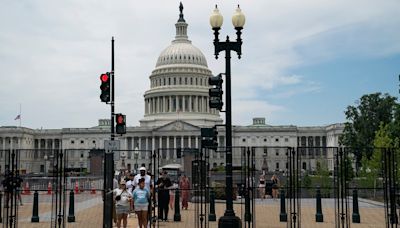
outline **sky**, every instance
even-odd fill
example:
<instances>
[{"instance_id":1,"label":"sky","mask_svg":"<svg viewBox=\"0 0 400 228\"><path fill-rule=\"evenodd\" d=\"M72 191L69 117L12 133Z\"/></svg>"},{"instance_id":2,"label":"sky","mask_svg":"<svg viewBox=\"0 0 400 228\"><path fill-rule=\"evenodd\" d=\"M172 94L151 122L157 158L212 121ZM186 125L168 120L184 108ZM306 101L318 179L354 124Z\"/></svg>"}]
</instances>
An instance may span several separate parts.
<instances>
[{"instance_id":1,"label":"sky","mask_svg":"<svg viewBox=\"0 0 400 228\"><path fill-rule=\"evenodd\" d=\"M253 117L266 117L266 124L308 126L326 125L346 121L344 111L348 105L354 105L363 94L382 92L398 97L399 89L400 33L399 0L376 1L360 0L347 1L316 0L312 1L230 0L183 0L185 20L189 24L188 35L193 44L203 52L214 75L224 71L225 63L222 52L218 61L213 54L213 32L209 24L209 18L216 3L224 19L220 39L228 35L234 39L235 31L231 23L231 18L238 4L247 18L243 31L242 59L232 56L232 116L234 125L251 125ZM109 1L105 0L73 0L57 1L49 0L27 1L1 0L0 16L0 68L2 72L0 87L0 126L18 126L20 121L14 120L21 110L22 126L35 129L40 128L49 129L96 126L100 118L110 118L110 106L100 102L100 74L109 71L111 66L111 36L115 37L116 113L127 114L127 126L137 126L144 113L144 92L150 88L149 77L162 50L170 44L175 35L175 26L179 13L179 1L165 0L150 0L146 1L130 0Z\"/></svg>"}]
</instances>

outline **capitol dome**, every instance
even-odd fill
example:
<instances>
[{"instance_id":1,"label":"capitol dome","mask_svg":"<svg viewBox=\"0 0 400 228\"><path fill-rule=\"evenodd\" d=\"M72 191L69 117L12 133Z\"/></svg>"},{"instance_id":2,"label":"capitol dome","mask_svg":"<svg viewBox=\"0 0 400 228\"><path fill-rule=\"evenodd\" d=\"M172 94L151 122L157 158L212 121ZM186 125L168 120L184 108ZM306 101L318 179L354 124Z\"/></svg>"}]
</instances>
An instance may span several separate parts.
<instances>
[{"instance_id":1,"label":"capitol dome","mask_svg":"<svg viewBox=\"0 0 400 228\"><path fill-rule=\"evenodd\" d=\"M202 52L188 39L187 30L188 25L184 18L182 5L180 5L180 13L178 21L175 25L176 29L176 33L175 38L169 46L162 51L157 60L156 65L150 76L150 89L146 91L144 95L145 103L145 111L144 118L140 120L141 126L156 127L164 125L178 120L183 121L196 126L212 126L222 122L218 110L209 108L209 98L208 91L210 87L208 84L208 79L212 74L208 68L206 59Z\"/></svg>"},{"instance_id":2,"label":"capitol dome","mask_svg":"<svg viewBox=\"0 0 400 228\"><path fill-rule=\"evenodd\" d=\"M207 67L207 62L205 57L201 51L196 47L188 40L188 42L181 42L183 41L177 42L173 41L172 44L162 51L157 61L156 66L157 67L165 65L176 64L192 64L201 65Z\"/></svg>"}]
</instances>

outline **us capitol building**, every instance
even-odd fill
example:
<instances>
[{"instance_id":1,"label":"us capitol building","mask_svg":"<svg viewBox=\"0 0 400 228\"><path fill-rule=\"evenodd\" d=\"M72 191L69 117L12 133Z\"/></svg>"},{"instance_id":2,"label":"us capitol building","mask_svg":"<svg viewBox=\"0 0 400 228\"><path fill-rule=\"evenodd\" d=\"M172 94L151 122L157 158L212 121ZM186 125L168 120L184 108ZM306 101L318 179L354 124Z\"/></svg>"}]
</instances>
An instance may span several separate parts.
<instances>
[{"instance_id":1,"label":"us capitol building","mask_svg":"<svg viewBox=\"0 0 400 228\"><path fill-rule=\"evenodd\" d=\"M223 123L218 110L208 108L208 78L213 74L207 65L207 60L201 51L190 42L187 33L188 26L181 12L176 25L176 33L175 38L169 46L162 51L150 76L150 89L144 93L144 116L140 121L140 126L132 127L127 127L127 133L116 139L120 140L121 150L128 150L123 158L116 161L116 169L126 168L131 169L143 164L147 166L151 163L147 151L156 150L160 148L171 148L160 151L160 164L180 163L185 167L182 160L176 158L176 150L172 148L200 148L200 129ZM4 150L11 149L30 149L20 155L20 169L22 173L45 173L50 167L46 162L51 155L47 149L69 149L67 168L71 170L84 169L91 172L89 149L104 149L104 141L110 139L110 120L100 118L98 126L87 128L33 129L24 127L6 126L0 127L0 165L0 173L4 172ZM299 127L294 125L274 126L266 124L265 118L253 118L253 124L249 126L233 126L233 146L238 147L245 147L256 146L261 148L256 149L256 169L285 171L287 164L286 147L308 146L323 147L338 146L338 138L344 129L344 124L334 124L326 126ZM308 170L315 170L317 160L327 161L329 169L333 169L333 154L328 150L319 150L315 149L306 152L302 158L302 168ZM223 152L210 151L210 168L225 164L225 157ZM233 166L239 167L242 161L240 149L233 149ZM219 146L225 146L224 128L220 127L218 137Z\"/></svg>"}]
</instances>

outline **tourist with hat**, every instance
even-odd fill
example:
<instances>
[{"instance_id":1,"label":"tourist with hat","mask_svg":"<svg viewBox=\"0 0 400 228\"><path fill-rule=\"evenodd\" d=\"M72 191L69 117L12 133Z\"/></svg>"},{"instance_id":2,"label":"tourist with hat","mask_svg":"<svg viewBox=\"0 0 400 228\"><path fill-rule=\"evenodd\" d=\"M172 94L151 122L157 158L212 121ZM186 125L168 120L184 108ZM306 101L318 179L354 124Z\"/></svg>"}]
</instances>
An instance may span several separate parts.
<instances>
[{"instance_id":1,"label":"tourist with hat","mask_svg":"<svg viewBox=\"0 0 400 228\"><path fill-rule=\"evenodd\" d=\"M127 226L127 217L130 211L130 203L132 199L132 194L127 190L126 186L126 182L125 180L121 180L119 186L120 187L113 190L113 194L115 202L115 206L117 218L117 227L120 228L121 226L121 220L123 223L123 227L126 228Z\"/></svg>"},{"instance_id":2,"label":"tourist with hat","mask_svg":"<svg viewBox=\"0 0 400 228\"><path fill-rule=\"evenodd\" d=\"M145 187L150 193L151 187L152 189L151 176L146 173L146 168L144 167L140 167L139 170L139 174L138 174L134 177L133 182L134 189L138 188L138 186L139 180L143 178L145 180L144 185L145 183Z\"/></svg>"}]
</instances>

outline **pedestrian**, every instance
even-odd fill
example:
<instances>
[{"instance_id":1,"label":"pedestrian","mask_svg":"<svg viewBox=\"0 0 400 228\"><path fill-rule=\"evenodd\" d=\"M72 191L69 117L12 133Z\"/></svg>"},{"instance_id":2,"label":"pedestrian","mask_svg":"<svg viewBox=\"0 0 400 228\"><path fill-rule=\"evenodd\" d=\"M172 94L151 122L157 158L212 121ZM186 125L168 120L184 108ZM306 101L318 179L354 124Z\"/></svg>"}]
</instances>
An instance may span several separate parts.
<instances>
[{"instance_id":1,"label":"pedestrian","mask_svg":"<svg viewBox=\"0 0 400 228\"><path fill-rule=\"evenodd\" d=\"M139 170L139 174L136 175L133 180L133 186L136 188L138 188L138 183L141 178L145 179L145 188L150 192L153 185L151 182L151 176L146 173L146 168L144 167L140 167Z\"/></svg>"},{"instance_id":2,"label":"pedestrian","mask_svg":"<svg viewBox=\"0 0 400 228\"><path fill-rule=\"evenodd\" d=\"M138 186L133 192L133 196L135 208L135 212L136 212L138 218L139 228L145 228L147 227L148 219L148 207L150 199L150 194L149 190L145 188L145 180L146 179L142 178L138 180Z\"/></svg>"},{"instance_id":3,"label":"pedestrian","mask_svg":"<svg viewBox=\"0 0 400 228\"><path fill-rule=\"evenodd\" d=\"M169 207L168 209L169 203L169 189L172 185L170 178L167 176L167 172L165 171L163 172L162 173L162 177L157 180L158 192L158 212L159 210L158 218L164 221L168 221L168 213Z\"/></svg>"},{"instance_id":4,"label":"pedestrian","mask_svg":"<svg viewBox=\"0 0 400 228\"><path fill-rule=\"evenodd\" d=\"M135 189L134 184L134 174L132 173L130 173L128 179L126 181L126 186L129 193L133 194L133 190ZM134 210L134 206L133 201L131 201L130 206L130 212L133 212Z\"/></svg>"},{"instance_id":5,"label":"pedestrian","mask_svg":"<svg viewBox=\"0 0 400 228\"><path fill-rule=\"evenodd\" d=\"M259 180L259 184L258 188L260 197L261 199L265 199L265 188L266 184L265 175L265 171L262 171L264 172L260 175Z\"/></svg>"},{"instance_id":6,"label":"pedestrian","mask_svg":"<svg viewBox=\"0 0 400 228\"><path fill-rule=\"evenodd\" d=\"M177 182L174 182L170 188L169 193L170 197L169 202L169 207L172 211L174 209L175 195L176 190L178 189L178 185Z\"/></svg>"},{"instance_id":7,"label":"pedestrian","mask_svg":"<svg viewBox=\"0 0 400 228\"><path fill-rule=\"evenodd\" d=\"M132 189L135 189L139 187L138 184L140 179L144 179L144 187L148 190L150 194L150 199L153 194L153 181L150 175L148 173L147 175L146 168L143 166L139 168L139 173L136 175L135 176L133 180L133 184L134 188ZM150 203L148 206L148 219L150 220L152 208Z\"/></svg>"},{"instance_id":8,"label":"pedestrian","mask_svg":"<svg viewBox=\"0 0 400 228\"><path fill-rule=\"evenodd\" d=\"M113 183L113 189L119 188L117 187L119 186L118 179L118 174L116 173L114 174ZM117 223L117 219L115 207L115 199L113 199L113 213L112 215L114 223Z\"/></svg>"},{"instance_id":9,"label":"pedestrian","mask_svg":"<svg viewBox=\"0 0 400 228\"><path fill-rule=\"evenodd\" d=\"M272 198L273 198L277 199L278 197L279 181L278 177L274 174L271 178L272 184Z\"/></svg>"},{"instance_id":10,"label":"pedestrian","mask_svg":"<svg viewBox=\"0 0 400 228\"><path fill-rule=\"evenodd\" d=\"M119 188L114 189L113 191L114 195L116 212L117 218L117 227L120 228L121 226L121 220L124 228L128 227L127 226L127 217L129 213L130 209L130 202L132 199L132 195L128 191L126 187L126 183L125 180L121 180Z\"/></svg>"},{"instance_id":11,"label":"pedestrian","mask_svg":"<svg viewBox=\"0 0 400 228\"><path fill-rule=\"evenodd\" d=\"M182 202L182 209L184 209L184 207L187 211L188 207L188 202L190 193L189 191L190 187L190 183L188 177L184 174L181 179L179 183L179 187L181 192Z\"/></svg>"}]
</instances>

